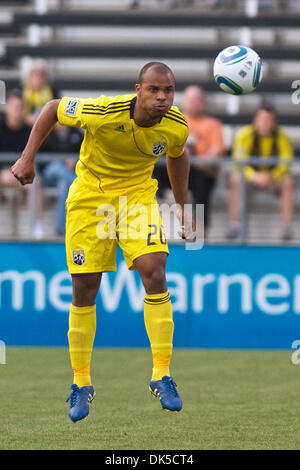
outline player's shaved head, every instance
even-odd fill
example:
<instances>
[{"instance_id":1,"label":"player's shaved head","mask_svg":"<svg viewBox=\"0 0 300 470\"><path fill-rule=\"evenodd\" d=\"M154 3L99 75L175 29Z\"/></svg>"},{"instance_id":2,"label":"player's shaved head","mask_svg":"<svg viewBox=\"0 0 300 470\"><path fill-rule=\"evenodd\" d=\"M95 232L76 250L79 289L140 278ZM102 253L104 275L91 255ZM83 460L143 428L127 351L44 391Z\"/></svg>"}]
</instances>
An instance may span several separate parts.
<instances>
[{"instance_id":1,"label":"player's shaved head","mask_svg":"<svg viewBox=\"0 0 300 470\"><path fill-rule=\"evenodd\" d=\"M150 62L144 65L140 71L138 78L138 82L140 85L144 81L145 77L150 70L155 72L159 74L170 75L175 83L175 78L173 73L171 69L165 64L161 62L159 62L153 61L155 62Z\"/></svg>"},{"instance_id":2,"label":"player's shaved head","mask_svg":"<svg viewBox=\"0 0 300 470\"><path fill-rule=\"evenodd\" d=\"M145 64L141 70L138 78L139 82L135 86L137 96L134 114L134 119L137 124L145 127L149 127L158 123L169 110L173 103L175 88L175 81L173 73L169 67L165 64L160 62L150 62Z\"/></svg>"}]
</instances>

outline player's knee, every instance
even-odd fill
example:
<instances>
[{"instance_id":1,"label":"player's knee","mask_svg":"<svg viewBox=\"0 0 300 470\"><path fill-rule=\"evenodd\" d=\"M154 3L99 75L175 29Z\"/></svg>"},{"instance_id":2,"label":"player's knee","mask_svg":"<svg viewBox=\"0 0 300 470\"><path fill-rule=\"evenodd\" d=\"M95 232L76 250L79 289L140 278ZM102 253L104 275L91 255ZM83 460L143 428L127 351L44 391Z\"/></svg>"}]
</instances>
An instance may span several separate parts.
<instances>
[{"instance_id":1,"label":"player's knee","mask_svg":"<svg viewBox=\"0 0 300 470\"><path fill-rule=\"evenodd\" d=\"M143 279L144 286L147 293L159 293L166 289L166 284L165 269L164 265L160 265L156 266L153 266L151 270L144 274Z\"/></svg>"},{"instance_id":2,"label":"player's knee","mask_svg":"<svg viewBox=\"0 0 300 470\"><path fill-rule=\"evenodd\" d=\"M86 274L72 275L72 282L73 290L72 303L77 306L86 306L94 304L100 285L101 275L100 273L94 273L90 274Z\"/></svg>"}]
</instances>

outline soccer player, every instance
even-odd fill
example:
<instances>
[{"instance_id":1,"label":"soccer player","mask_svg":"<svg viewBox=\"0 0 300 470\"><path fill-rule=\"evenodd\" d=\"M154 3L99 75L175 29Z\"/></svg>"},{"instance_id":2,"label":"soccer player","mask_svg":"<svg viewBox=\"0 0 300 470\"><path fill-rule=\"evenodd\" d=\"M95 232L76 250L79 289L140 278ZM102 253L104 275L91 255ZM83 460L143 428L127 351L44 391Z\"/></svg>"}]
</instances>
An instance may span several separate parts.
<instances>
[{"instance_id":1,"label":"soccer player","mask_svg":"<svg viewBox=\"0 0 300 470\"><path fill-rule=\"evenodd\" d=\"M67 215L66 228L66 249L68 268L72 278L73 295L70 310L68 335L70 356L74 377L70 397L69 417L75 422L86 417L89 412L89 404L95 394L90 375L90 365L96 325L95 299L99 289L102 273L116 270L115 256L117 240L122 250L129 269L137 269L145 288L144 311L144 320L152 351L153 367L150 389L151 393L160 399L162 408L173 411L181 411L182 403L170 373L170 363L173 339L173 322L172 309L165 276L165 268L168 249L155 197L158 182L152 178L153 167L158 158L166 153L168 173L175 200L180 210L182 237L189 238L190 232L183 212L188 190L189 162L184 146L188 135L188 127L182 114L173 104L175 86L174 75L168 66L159 62L152 62L145 65L140 72L135 94L117 96L112 98L102 95L95 99L85 99L66 97L46 103L33 128L27 144L20 158L12 167L13 175L23 184L31 183L34 178L34 157L43 141L58 121L63 125L84 127L85 133L76 170L77 177L71 186L66 204ZM133 229L136 219L137 207L139 211L140 238ZM112 229L111 219L117 221Z\"/></svg>"}]
</instances>

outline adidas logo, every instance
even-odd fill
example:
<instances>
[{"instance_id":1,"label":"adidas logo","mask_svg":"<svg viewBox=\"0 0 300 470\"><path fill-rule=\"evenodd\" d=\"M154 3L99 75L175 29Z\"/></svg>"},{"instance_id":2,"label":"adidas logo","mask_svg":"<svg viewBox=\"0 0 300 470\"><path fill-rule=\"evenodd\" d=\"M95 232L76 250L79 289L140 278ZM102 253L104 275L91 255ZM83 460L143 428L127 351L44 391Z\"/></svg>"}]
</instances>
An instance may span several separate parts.
<instances>
[{"instance_id":1,"label":"adidas logo","mask_svg":"<svg viewBox=\"0 0 300 470\"><path fill-rule=\"evenodd\" d=\"M117 127L114 129L120 132L126 132L124 126L125 125L122 125Z\"/></svg>"}]
</instances>

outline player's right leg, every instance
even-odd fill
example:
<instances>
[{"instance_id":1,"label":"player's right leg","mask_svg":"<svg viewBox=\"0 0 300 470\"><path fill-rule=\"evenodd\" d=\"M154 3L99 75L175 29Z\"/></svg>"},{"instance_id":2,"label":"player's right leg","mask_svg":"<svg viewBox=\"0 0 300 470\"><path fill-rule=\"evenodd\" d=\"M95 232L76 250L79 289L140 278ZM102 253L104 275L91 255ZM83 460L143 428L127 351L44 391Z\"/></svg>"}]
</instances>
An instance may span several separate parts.
<instances>
[{"instance_id":1,"label":"player's right leg","mask_svg":"<svg viewBox=\"0 0 300 470\"><path fill-rule=\"evenodd\" d=\"M72 303L70 307L68 336L71 365L73 370L74 377L70 395L67 401L70 401L69 416L72 421L76 422L86 417L89 412L89 404L93 399L95 395L94 389L91 382L90 369L91 359L96 327L96 312L95 299L99 289L101 277L101 273L72 274L72 286L73 290Z\"/></svg>"},{"instance_id":2,"label":"player's right leg","mask_svg":"<svg viewBox=\"0 0 300 470\"><path fill-rule=\"evenodd\" d=\"M99 215L98 209L111 203L111 198L92 188L92 186L83 184L77 178L71 186L66 205L66 254L69 273L72 275L73 296L70 311L68 336L71 361L74 377L71 393L69 399L70 403L69 416L74 422L86 417L89 411L89 402L94 398L94 390L91 384L90 369L91 358L96 326L96 312L95 299L99 289L102 272L115 271L116 240L110 237L104 238L99 237L98 228L99 224L105 217L105 211Z\"/></svg>"},{"instance_id":3,"label":"player's right leg","mask_svg":"<svg viewBox=\"0 0 300 470\"><path fill-rule=\"evenodd\" d=\"M155 188L141 188L127 195L127 206L128 210L125 222L120 215L119 232L119 242L129 269L137 269L141 277L146 292L144 306L144 320L152 351L153 363L152 378L150 382L151 391L153 395L159 397L162 407L171 411L179 411L182 406L182 402L176 390L176 385L170 374L170 361L172 353L173 331L174 327L171 302L167 288L165 272L165 267L168 250L167 244L158 207L154 195ZM123 230L125 225L127 230ZM138 219L135 218L138 213Z\"/></svg>"},{"instance_id":4,"label":"player's right leg","mask_svg":"<svg viewBox=\"0 0 300 470\"><path fill-rule=\"evenodd\" d=\"M171 411L180 411L182 407L182 401L178 394L174 380L170 375L170 363L173 346L173 332L174 328L172 308L169 294L167 290L167 285L165 273L165 267L167 254L162 252L153 252L138 257L134 262L135 266L138 270L145 288L146 293L144 301L144 315L145 325L152 351L153 363L152 378L149 385L150 389L152 395L159 398L163 409Z\"/></svg>"}]
</instances>

